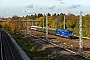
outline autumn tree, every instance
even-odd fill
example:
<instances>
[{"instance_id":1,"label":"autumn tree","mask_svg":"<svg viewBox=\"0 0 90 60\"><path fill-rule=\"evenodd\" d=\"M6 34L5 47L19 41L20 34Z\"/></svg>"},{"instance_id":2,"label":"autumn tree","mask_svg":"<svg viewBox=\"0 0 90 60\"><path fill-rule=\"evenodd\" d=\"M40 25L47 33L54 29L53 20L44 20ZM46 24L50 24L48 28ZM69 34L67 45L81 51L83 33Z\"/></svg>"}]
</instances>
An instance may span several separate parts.
<instances>
[{"instance_id":1,"label":"autumn tree","mask_svg":"<svg viewBox=\"0 0 90 60\"><path fill-rule=\"evenodd\" d=\"M43 27L41 26L43 26L43 23L45 27L46 21L46 17L40 17L39 19L40 21L39 26ZM44 24L43 22L44 19Z\"/></svg>"},{"instance_id":2,"label":"autumn tree","mask_svg":"<svg viewBox=\"0 0 90 60\"><path fill-rule=\"evenodd\" d=\"M90 14L86 14L88 15L83 16L83 27L84 31L83 29L84 33L85 31L84 35L90 35Z\"/></svg>"},{"instance_id":3,"label":"autumn tree","mask_svg":"<svg viewBox=\"0 0 90 60\"><path fill-rule=\"evenodd\" d=\"M51 16L51 14L49 13L47 13L47 16Z\"/></svg>"},{"instance_id":4,"label":"autumn tree","mask_svg":"<svg viewBox=\"0 0 90 60\"><path fill-rule=\"evenodd\" d=\"M68 28L70 28L74 29L77 23L77 18L74 14L68 13L70 14L66 15L66 24Z\"/></svg>"},{"instance_id":5,"label":"autumn tree","mask_svg":"<svg viewBox=\"0 0 90 60\"><path fill-rule=\"evenodd\" d=\"M21 26L21 21L20 21L18 16L14 15L12 18L12 20L10 20L10 26L12 30L13 33L15 34L20 30Z\"/></svg>"},{"instance_id":6,"label":"autumn tree","mask_svg":"<svg viewBox=\"0 0 90 60\"><path fill-rule=\"evenodd\" d=\"M11 29L10 28L9 21L5 22L2 22L2 25L5 29L6 30L10 31Z\"/></svg>"},{"instance_id":7,"label":"autumn tree","mask_svg":"<svg viewBox=\"0 0 90 60\"><path fill-rule=\"evenodd\" d=\"M52 16L53 20L55 20L57 16L55 12Z\"/></svg>"},{"instance_id":8,"label":"autumn tree","mask_svg":"<svg viewBox=\"0 0 90 60\"><path fill-rule=\"evenodd\" d=\"M36 16L41 17L44 15L40 13Z\"/></svg>"},{"instance_id":9,"label":"autumn tree","mask_svg":"<svg viewBox=\"0 0 90 60\"><path fill-rule=\"evenodd\" d=\"M52 27L53 19L51 16L48 16L48 26L51 28Z\"/></svg>"},{"instance_id":10,"label":"autumn tree","mask_svg":"<svg viewBox=\"0 0 90 60\"><path fill-rule=\"evenodd\" d=\"M63 25L64 19L64 14L62 12L60 15L58 14L55 19L56 25L58 30L59 29L63 29Z\"/></svg>"}]
</instances>

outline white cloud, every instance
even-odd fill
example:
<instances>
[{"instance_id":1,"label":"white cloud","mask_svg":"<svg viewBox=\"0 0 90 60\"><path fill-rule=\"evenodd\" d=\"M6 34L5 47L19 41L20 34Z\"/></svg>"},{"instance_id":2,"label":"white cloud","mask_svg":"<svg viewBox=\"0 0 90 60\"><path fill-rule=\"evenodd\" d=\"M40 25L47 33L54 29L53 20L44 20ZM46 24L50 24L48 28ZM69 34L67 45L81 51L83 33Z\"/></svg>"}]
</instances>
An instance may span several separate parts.
<instances>
[{"instance_id":1,"label":"white cloud","mask_svg":"<svg viewBox=\"0 0 90 60\"><path fill-rule=\"evenodd\" d=\"M34 5L32 4L30 4L25 7L27 8L33 8Z\"/></svg>"},{"instance_id":2,"label":"white cloud","mask_svg":"<svg viewBox=\"0 0 90 60\"><path fill-rule=\"evenodd\" d=\"M13 14L14 12L14 14L19 16L20 15L26 14L29 13L29 14L32 13L39 13L37 12L46 13L47 11L51 13L53 12L60 13L64 12L62 13L67 13L69 11L73 13L78 14L79 11L84 11L85 15L86 13L90 13L89 9L90 11L89 5L90 7L90 2L89 4L90 0L85 1L87 0L67 0L69 1L65 0L51 0L53 1L47 0L42 0L44 1L40 0L36 1L37 0L8 0L10 1L6 0L1 0L3 1L0 0L0 4L1 2L0 7L0 12L1 10L0 15L1 16L12 16L9 14ZM24 9L26 10L23 10Z\"/></svg>"},{"instance_id":3,"label":"white cloud","mask_svg":"<svg viewBox=\"0 0 90 60\"><path fill-rule=\"evenodd\" d=\"M56 6L51 5L47 8L50 9L54 9Z\"/></svg>"},{"instance_id":4,"label":"white cloud","mask_svg":"<svg viewBox=\"0 0 90 60\"><path fill-rule=\"evenodd\" d=\"M60 4L64 4L64 2L60 2Z\"/></svg>"},{"instance_id":5,"label":"white cloud","mask_svg":"<svg viewBox=\"0 0 90 60\"><path fill-rule=\"evenodd\" d=\"M22 13L29 14L34 14L35 12L36 11L27 10L23 10Z\"/></svg>"},{"instance_id":6,"label":"white cloud","mask_svg":"<svg viewBox=\"0 0 90 60\"><path fill-rule=\"evenodd\" d=\"M44 8L39 8L42 9Z\"/></svg>"},{"instance_id":7,"label":"white cloud","mask_svg":"<svg viewBox=\"0 0 90 60\"><path fill-rule=\"evenodd\" d=\"M36 6L38 6L37 4Z\"/></svg>"},{"instance_id":8,"label":"white cloud","mask_svg":"<svg viewBox=\"0 0 90 60\"><path fill-rule=\"evenodd\" d=\"M61 1L63 0L59 0L57 1Z\"/></svg>"},{"instance_id":9,"label":"white cloud","mask_svg":"<svg viewBox=\"0 0 90 60\"><path fill-rule=\"evenodd\" d=\"M14 13L10 13L8 14L14 15Z\"/></svg>"},{"instance_id":10,"label":"white cloud","mask_svg":"<svg viewBox=\"0 0 90 60\"><path fill-rule=\"evenodd\" d=\"M78 4L75 5L71 5L71 6L67 8L71 9L76 8L82 6Z\"/></svg>"},{"instance_id":11,"label":"white cloud","mask_svg":"<svg viewBox=\"0 0 90 60\"><path fill-rule=\"evenodd\" d=\"M22 13L26 13L28 11L23 10Z\"/></svg>"},{"instance_id":12,"label":"white cloud","mask_svg":"<svg viewBox=\"0 0 90 60\"><path fill-rule=\"evenodd\" d=\"M8 13L8 11L4 12L7 13Z\"/></svg>"},{"instance_id":13,"label":"white cloud","mask_svg":"<svg viewBox=\"0 0 90 60\"><path fill-rule=\"evenodd\" d=\"M5 13L8 14L13 15L15 13L6 11Z\"/></svg>"}]
</instances>

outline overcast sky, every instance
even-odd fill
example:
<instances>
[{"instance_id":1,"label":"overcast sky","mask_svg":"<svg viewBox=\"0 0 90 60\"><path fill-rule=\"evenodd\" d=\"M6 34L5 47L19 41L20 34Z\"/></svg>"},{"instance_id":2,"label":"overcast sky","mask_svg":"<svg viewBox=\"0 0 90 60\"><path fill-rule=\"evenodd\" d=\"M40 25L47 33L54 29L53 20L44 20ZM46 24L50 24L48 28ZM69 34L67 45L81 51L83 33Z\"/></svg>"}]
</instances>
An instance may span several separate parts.
<instances>
[{"instance_id":1,"label":"overcast sky","mask_svg":"<svg viewBox=\"0 0 90 60\"><path fill-rule=\"evenodd\" d=\"M60 14L61 13L66 13L64 14L72 13L76 15L79 15L79 12L82 11L84 15L87 14L89 14L90 12L90 0L0 0L0 17L10 17L14 15L20 16L24 16L33 14L37 13L35 14L40 13L46 14L48 12L52 14L56 13Z\"/></svg>"}]
</instances>

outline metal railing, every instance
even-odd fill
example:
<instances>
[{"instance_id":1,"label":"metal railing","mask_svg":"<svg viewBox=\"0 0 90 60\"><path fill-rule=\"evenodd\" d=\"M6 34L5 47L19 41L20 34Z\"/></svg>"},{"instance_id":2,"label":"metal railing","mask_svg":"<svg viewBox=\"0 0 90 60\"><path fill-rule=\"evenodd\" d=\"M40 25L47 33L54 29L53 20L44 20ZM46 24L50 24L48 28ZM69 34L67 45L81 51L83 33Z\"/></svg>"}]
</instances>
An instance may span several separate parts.
<instances>
[{"instance_id":1,"label":"metal railing","mask_svg":"<svg viewBox=\"0 0 90 60\"><path fill-rule=\"evenodd\" d=\"M7 32L6 32L15 46L17 49L19 53L24 60L31 60L23 50L17 43L11 35Z\"/></svg>"},{"instance_id":2,"label":"metal railing","mask_svg":"<svg viewBox=\"0 0 90 60\"><path fill-rule=\"evenodd\" d=\"M2 42L1 35L1 31L0 33L0 37L1 49L1 60L3 60L3 56L2 49Z\"/></svg>"}]
</instances>

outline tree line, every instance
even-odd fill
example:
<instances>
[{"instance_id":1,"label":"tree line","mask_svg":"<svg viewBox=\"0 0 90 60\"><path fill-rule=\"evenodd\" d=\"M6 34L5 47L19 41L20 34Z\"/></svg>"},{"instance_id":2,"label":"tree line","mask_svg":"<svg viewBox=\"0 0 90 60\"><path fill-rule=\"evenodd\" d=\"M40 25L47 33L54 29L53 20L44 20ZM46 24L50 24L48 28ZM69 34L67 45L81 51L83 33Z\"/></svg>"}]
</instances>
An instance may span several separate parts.
<instances>
[{"instance_id":1,"label":"tree line","mask_svg":"<svg viewBox=\"0 0 90 60\"><path fill-rule=\"evenodd\" d=\"M80 21L79 17L80 18L78 14L77 16L71 13L68 13L67 15L63 13L58 14L54 13L53 15L49 13L47 14L48 18L48 27L51 28L59 29L63 29L64 19L64 15L65 17L65 29L70 30L72 30L73 31L75 35L79 35L79 19ZM46 14L38 13L39 14L29 15L21 17L14 15L11 19L10 17L6 20L11 20L7 22L3 22L2 24L5 28L9 30L9 28L12 32L13 30L13 34L14 33L18 32L21 28L25 26L25 23L24 22L20 22L22 20L38 20L41 22L34 22L33 25L39 26L42 27L43 25L43 23L45 28L46 25ZM89 36L90 34L90 14L85 14L87 15L82 16L82 23L83 25L82 24L83 28L83 36ZM33 24L30 22L27 24L30 26ZM2 20L5 20L7 18L2 18ZM17 21L13 21L13 20L17 20ZM19 22L17 22L18 20ZM44 20L44 23L43 22Z\"/></svg>"}]
</instances>

